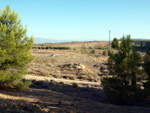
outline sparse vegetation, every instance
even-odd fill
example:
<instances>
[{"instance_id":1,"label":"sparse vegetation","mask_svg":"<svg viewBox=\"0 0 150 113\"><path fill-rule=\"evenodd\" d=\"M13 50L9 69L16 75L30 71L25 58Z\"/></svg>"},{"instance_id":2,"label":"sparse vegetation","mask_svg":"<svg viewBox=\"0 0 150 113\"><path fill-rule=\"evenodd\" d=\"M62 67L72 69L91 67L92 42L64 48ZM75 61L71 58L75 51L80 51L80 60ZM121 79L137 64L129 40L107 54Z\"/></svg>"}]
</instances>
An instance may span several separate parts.
<instances>
[{"instance_id":1,"label":"sparse vegetation","mask_svg":"<svg viewBox=\"0 0 150 113\"><path fill-rule=\"evenodd\" d=\"M16 92L12 94L11 90L7 95L11 95L11 98L5 100L1 100L1 103L5 103L5 107L9 100L12 100L12 98L16 97L20 100L12 101L15 103L6 106L12 109L12 111L17 111L13 109L15 104L15 108L21 112L26 112L26 110L32 110L32 112L39 112L41 109L41 113L44 112L55 112L62 111L67 112L73 110L73 111L93 112L93 109L91 109L91 105L90 100L93 104L95 112L101 112L109 108L111 111L111 108L108 103L107 98L104 93L100 83L101 76L108 76L109 70L105 64L108 58L102 55L103 50L106 50L107 47L102 49L95 49L96 53L92 56L90 51L94 49L87 47L83 53L80 51L84 48L78 48L74 51L73 49L68 51L62 50L57 51L54 49L40 49L42 50L33 49L31 54L35 56L35 60L28 65L28 70L29 74L25 76L25 79L32 80L33 84L31 85L29 90L21 91L21 92L16 90ZM113 105L116 110L120 109L120 111L127 111L121 106L117 105ZM31 101L26 104L27 101L19 101L25 98ZM141 111L150 108L146 107L141 107ZM55 45L57 47L62 46L62 43ZM110 52L112 54L119 52L113 49L114 53ZM35 45L35 47L43 47L40 45ZM133 107L126 106L129 109L133 109ZM103 67L101 74L99 69ZM138 111L141 113L136 107L134 111ZM50 45L43 45L45 48ZM51 107L56 107L56 109L51 109ZM102 100L104 104L100 104ZM59 102L63 102L59 106ZM99 108L100 105L103 109ZM4 98L3 94L1 97ZM85 109L87 111L82 111ZM17 105L21 104L21 106ZM82 105L81 103L82 100Z\"/></svg>"},{"instance_id":2,"label":"sparse vegetation","mask_svg":"<svg viewBox=\"0 0 150 113\"><path fill-rule=\"evenodd\" d=\"M150 16L148 15L150 9L149 5L150 1L130 0L119 1L99 0L50 0L36 1L30 0L30 2L22 0L16 2L11 0L4 0L0 2L0 11L0 113L150 113L150 41L148 32ZM132 41L130 35L124 36L120 39L115 38L111 40L114 36L120 37L119 35L123 33L122 30L129 31L134 36ZM5 4L12 4L13 8L18 10L18 13L7 5L4 9ZM29 34L27 31L26 21L29 25ZM17 15L20 13L23 20ZM37 37L33 38L32 33Z\"/></svg>"},{"instance_id":3,"label":"sparse vegetation","mask_svg":"<svg viewBox=\"0 0 150 113\"><path fill-rule=\"evenodd\" d=\"M31 49L52 49L65 50L70 50L72 48L68 47L57 47L49 46L43 47L45 46L42 46L38 47L34 47Z\"/></svg>"}]
</instances>

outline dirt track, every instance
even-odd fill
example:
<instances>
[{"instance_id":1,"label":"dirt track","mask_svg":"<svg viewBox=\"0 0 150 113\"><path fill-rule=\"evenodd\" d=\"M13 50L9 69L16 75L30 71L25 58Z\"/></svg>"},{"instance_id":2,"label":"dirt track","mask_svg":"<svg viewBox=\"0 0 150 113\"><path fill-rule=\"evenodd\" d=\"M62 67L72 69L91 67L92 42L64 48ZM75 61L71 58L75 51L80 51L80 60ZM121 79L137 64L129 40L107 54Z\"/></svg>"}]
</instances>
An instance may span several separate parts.
<instances>
[{"instance_id":1,"label":"dirt track","mask_svg":"<svg viewBox=\"0 0 150 113\"><path fill-rule=\"evenodd\" d=\"M33 75L27 75L26 74L25 79L30 80L35 80L40 81L38 80L43 81L49 81L51 80L55 81L59 83L59 82L63 82L65 84L70 84L75 83L83 85L95 85L100 86L100 82L91 82L76 80L69 80L57 78L46 77Z\"/></svg>"}]
</instances>

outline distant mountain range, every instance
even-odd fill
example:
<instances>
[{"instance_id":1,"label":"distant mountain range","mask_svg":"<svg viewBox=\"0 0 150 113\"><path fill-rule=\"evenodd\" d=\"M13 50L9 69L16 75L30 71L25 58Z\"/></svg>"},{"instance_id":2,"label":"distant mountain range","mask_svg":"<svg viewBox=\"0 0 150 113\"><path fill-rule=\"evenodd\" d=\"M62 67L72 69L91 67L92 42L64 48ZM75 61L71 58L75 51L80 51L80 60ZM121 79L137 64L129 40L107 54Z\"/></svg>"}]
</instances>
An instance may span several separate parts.
<instances>
[{"instance_id":1,"label":"distant mountain range","mask_svg":"<svg viewBox=\"0 0 150 113\"><path fill-rule=\"evenodd\" d=\"M69 42L73 42L70 40L54 40L48 39L38 38L34 38L34 44L38 44L49 43L58 43Z\"/></svg>"},{"instance_id":2,"label":"distant mountain range","mask_svg":"<svg viewBox=\"0 0 150 113\"><path fill-rule=\"evenodd\" d=\"M85 41L83 40L83 41L81 40L80 41L75 41L75 40L51 40L51 39L44 39L44 38L34 38L34 44L44 44L44 43L65 43L65 42L88 42L87 40ZM98 40L92 40L92 41L98 41ZM104 40L101 40L101 41L104 41ZM90 39L89 41L91 41ZM100 41L100 40L99 41Z\"/></svg>"},{"instance_id":3,"label":"distant mountain range","mask_svg":"<svg viewBox=\"0 0 150 113\"><path fill-rule=\"evenodd\" d=\"M89 42L86 40L87 41L82 40L84 41L81 40L79 41L71 40L54 40L42 38L34 38L34 44L38 44L51 43L59 43L72 42ZM150 40L149 38L137 38L139 39L134 38L131 40ZM88 40L91 41L109 41L107 40Z\"/></svg>"}]
</instances>

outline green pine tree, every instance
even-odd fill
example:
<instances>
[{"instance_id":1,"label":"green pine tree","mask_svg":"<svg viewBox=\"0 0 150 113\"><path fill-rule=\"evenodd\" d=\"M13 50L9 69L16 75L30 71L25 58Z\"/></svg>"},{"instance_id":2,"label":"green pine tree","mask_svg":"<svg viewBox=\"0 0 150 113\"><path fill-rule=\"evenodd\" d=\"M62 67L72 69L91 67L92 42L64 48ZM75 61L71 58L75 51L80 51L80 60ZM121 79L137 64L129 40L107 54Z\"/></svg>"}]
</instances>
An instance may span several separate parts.
<instances>
[{"instance_id":1,"label":"green pine tree","mask_svg":"<svg viewBox=\"0 0 150 113\"><path fill-rule=\"evenodd\" d=\"M27 66L34 58L31 54L31 49L34 43L33 36L30 39L27 35L27 30L26 26L25 29L21 23L21 18L18 17L18 13L16 13L13 9L13 11L11 10L9 5L7 5L5 9L3 10L4 11L0 10L0 86L3 87L7 84L8 85L12 85L18 87L29 87L27 86L31 83L29 82L23 82L23 77L27 72Z\"/></svg>"},{"instance_id":2,"label":"green pine tree","mask_svg":"<svg viewBox=\"0 0 150 113\"><path fill-rule=\"evenodd\" d=\"M116 38L114 38L112 42L112 48L117 49L119 48L119 40Z\"/></svg>"},{"instance_id":3,"label":"green pine tree","mask_svg":"<svg viewBox=\"0 0 150 113\"><path fill-rule=\"evenodd\" d=\"M120 46L118 49L118 53L110 53L109 56L110 56L108 62L108 68L110 72L108 73L112 76L110 77L105 77L102 81L103 86L106 94L111 100L119 101L120 102L127 103L133 101L137 101L142 99L146 97L145 96L143 93L144 93L140 86L137 83L137 75L139 80L140 78L139 74L141 71L139 67L140 66L141 66L142 61L142 57L141 56L131 44L130 34L125 37L123 36Z\"/></svg>"},{"instance_id":4,"label":"green pine tree","mask_svg":"<svg viewBox=\"0 0 150 113\"><path fill-rule=\"evenodd\" d=\"M147 78L147 82L144 83L144 88L147 95L148 96L150 96L150 49L149 45L146 49L146 53L144 63L144 67L146 74L147 72L148 77Z\"/></svg>"}]
</instances>

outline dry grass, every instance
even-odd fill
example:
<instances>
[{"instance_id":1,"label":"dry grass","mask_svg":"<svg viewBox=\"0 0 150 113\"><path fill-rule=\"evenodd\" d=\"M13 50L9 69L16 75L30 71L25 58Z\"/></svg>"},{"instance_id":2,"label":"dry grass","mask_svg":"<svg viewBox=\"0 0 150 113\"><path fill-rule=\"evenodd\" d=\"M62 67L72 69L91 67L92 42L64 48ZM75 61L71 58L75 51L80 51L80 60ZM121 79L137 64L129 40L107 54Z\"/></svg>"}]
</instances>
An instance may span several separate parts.
<instances>
[{"instance_id":1,"label":"dry grass","mask_svg":"<svg viewBox=\"0 0 150 113\"><path fill-rule=\"evenodd\" d=\"M53 44L51 45L62 46L70 46L74 49L70 50L38 50L34 49L32 52L33 56L35 56L35 60L29 65L28 70L29 74L25 76L25 80L33 80L33 84L29 90L17 91L2 91L1 89L0 96L0 112L5 113L47 113L106 113L149 113L150 109L149 107L123 106L109 104L100 85L100 77L98 74L100 71L100 66L107 61L108 57L102 55L103 50L97 49L95 54L90 53L93 48L101 48L108 43L103 42L99 43L100 42L86 42L84 43L73 43Z\"/></svg>"},{"instance_id":2,"label":"dry grass","mask_svg":"<svg viewBox=\"0 0 150 113\"><path fill-rule=\"evenodd\" d=\"M99 64L103 63L107 61L108 57L103 56L102 53L103 50L97 49L96 50L95 54L92 54L91 51L92 50L90 46L85 46L84 49L81 45L83 44L88 45L88 43L78 43L78 48L70 50L38 50L34 49L33 52L34 57L35 55L35 60L30 64L29 69L29 74L33 74L41 76L47 76L57 78L64 78L74 80L79 79L89 81L95 81L95 82L100 80L98 73L100 72L99 68L95 68L92 66L98 63ZM93 43L93 47L100 47L99 42L89 42L90 45L92 45ZM80 64L86 69L79 69L76 67L82 67L80 66L74 66ZM87 77L80 77L81 75L85 75ZM73 46L75 44L70 43L70 45L72 45ZM64 43L61 45L64 46ZM95 45L98 44L97 46ZM106 44L101 44L104 45ZM44 46L46 46L45 44ZM80 47L82 48L79 48Z\"/></svg>"},{"instance_id":3,"label":"dry grass","mask_svg":"<svg viewBox=\"0 0 150 113\"><path fill-rule=\"evenodd\" d=\"M38 102L39 100L33 97L29 97L19 96L15 96L6 94L0 93L0 99L9 99L18 100L22 100L30 102Z\"/></svg>"},{"instance_id":4,"label":"dry grass","mask_svg":"<svg viewBox=\"0 0 150 113\"><path fill-rule=\"evenodd\" d=\"M38 45L35 45L35 47L42 46L46 47L47 46L62 47L66 46L67 47L76 48L74 49L81 48L79 49L84 48L94 49L99 48L107 48L109 43L108 41L94 41L90 42L78 42L64 43L56 43L46 44L40 45L42 44Z\"/></svg>"}]
</instances>

